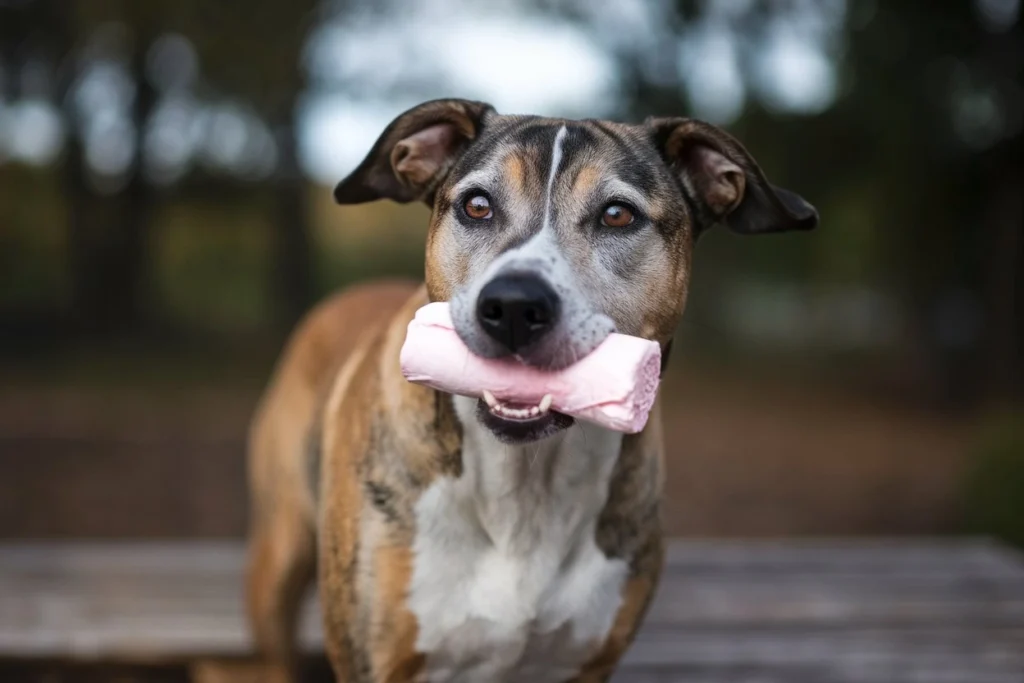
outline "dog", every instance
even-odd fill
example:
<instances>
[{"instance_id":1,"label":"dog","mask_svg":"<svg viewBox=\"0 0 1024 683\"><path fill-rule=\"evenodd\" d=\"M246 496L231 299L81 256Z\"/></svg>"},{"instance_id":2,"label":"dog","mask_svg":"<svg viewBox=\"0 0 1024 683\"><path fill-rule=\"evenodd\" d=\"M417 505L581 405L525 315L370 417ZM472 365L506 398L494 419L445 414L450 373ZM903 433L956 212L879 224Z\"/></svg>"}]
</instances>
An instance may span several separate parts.
<instances>
[{"instance_id":1,"label":"dog","mask_svg":"<svg viewBox=\"0 0 1024 683\"><path fill-rule=\"evenodd\" d=\"M741 235L812 229L819 222L816 210L800 196L770 184L750 154L734 138L713 125L689 118L652 118L641 124L502 115L481 101L431 100L400 115L385 129L363 162L334 189L340 205L374 201L425 202L432 210L426 241L425 284L394 281L365 285L338 294L313 309L290 339L251 425L249 464L252 508L247 583L248 614L256 641L274 677L294 681L296 666L295 628L302 597L316 574L323 614L326 652L338 680L344 683L600 682L608 680L636 632L658 583L664 552L658 517L664 457L657 403L643 432L626 436L549 411L527 419L510 419L480 400L448 395L404 381L397 359L415 310L431 301L449 301L456 332L473 352L487 358L510 357L545 370L565 367L592 351L612 330L660 342L666 358L687 298L692 252L699 234L719 223Z\"/></svg>"}]
</instances>

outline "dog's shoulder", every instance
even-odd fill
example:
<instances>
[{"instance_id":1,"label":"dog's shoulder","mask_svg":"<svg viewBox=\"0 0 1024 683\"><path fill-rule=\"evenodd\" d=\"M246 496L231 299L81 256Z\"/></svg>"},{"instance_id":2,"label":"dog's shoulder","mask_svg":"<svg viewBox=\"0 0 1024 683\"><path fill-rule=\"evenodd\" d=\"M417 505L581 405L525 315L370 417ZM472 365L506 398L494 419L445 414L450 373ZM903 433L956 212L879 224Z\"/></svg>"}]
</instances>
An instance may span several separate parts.
<instances>
[{"instance_id":1,"label":"dog's shoulder","mask_svg":"<svg viewBox=\"0 0 1024 683\"><path fill-rule=\"evenodd\" d=\"M421 295L422 287L419 283L395 279L370 283L347 288L329 297L314 307L299 323L287 344L267 397L284 408L280 411L294 416L303 426L303 458L311 491L314 495L318 492L319 466L322 454L322 438L325 407L339 373L375 330L379 331L395 313L411 299ZM299 408L306 405L310 406L306 411Z\"/></svg>"},{"instance_id":2,"label":"dog's shoulder","mask_svg":"<svg viewBox=\"0 0 1024 683\"><path fill-rule=\"evenodd\" d=\"M390 375L399 372L398 355L407 325L417 309L427 302L425 288L401 281L370 284L348 290L327 301L311 313L305 325L311 329L304 340L309 380L322 382L317 388L317 404L307 428L306 447L308 468L319 478L324 457L333 450L338 457L361 459L369 435L365 427L377 420L395 378ZM325 357L334 359L330 364L316 359Z\"/></svg>"},{"instance_id":3,"label":"dog's shoulder","mask_svg":"<svg viewBox=\"0 0 1024 683\"><path fill-rule=\"evenodd\" d=\"M333 597L324 607L331 659L348 671L412 671L419 667L423 658L413 650L417 625L412 613L403 606L413 567L412 546L415 532L414 507L423 490L438 476L459 473L461 434L449 397L430 389L404 381L398 359L408 325L418 308L428 301L421 289L393 310L384 323L366 330L336 374L313 429L320 450L311 456L319 460L320 490L318 531L321 554L320 578L323 591Z\"/></svg>"},{"instance_id":4,"label":"dog's shoulder","mask_svg":"<svg viewBox=\"0 0 1024 683\"><path fill-rule=\"evenodd\" d=\"M334 373L318 411L320 425L310 425L322 432L321 445L325 452L332 449L350 451L355 455L372 457L382 450L395 451L400 446L414 479L429 478L454 464L431 457L440 439L447 447L456 424L450 402L434 390L407 382L402 376L399 359L409 323L417 310L428 302L425 289L421 287L385 312L378 303L372 310L372 316L359 320L350 351Z\"/></svg>"}]
</instances>

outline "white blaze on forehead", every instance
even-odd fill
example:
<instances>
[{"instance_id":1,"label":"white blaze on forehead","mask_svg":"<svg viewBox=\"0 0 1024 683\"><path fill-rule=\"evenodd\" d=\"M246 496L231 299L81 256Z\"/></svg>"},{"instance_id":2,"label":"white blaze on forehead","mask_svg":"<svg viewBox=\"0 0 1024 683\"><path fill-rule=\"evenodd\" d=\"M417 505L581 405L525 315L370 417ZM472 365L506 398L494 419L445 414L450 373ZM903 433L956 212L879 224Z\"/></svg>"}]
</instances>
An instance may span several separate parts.
<instances>
[{"instance_id":1,"label":"white blaze on forehead","mask_svg":"<svg viewBox=\"0 0 1024 683\"><path fill-rule=\"evenodd\" d=\"M563 125L556 135L553 146L552 155L552 160L546 190L543 230L547 230L551 223L552 193L557 172L559 166L562 158L562 145L567 134L567 128Z\"/></svg>"},{"instance_id":2,"label":"white blaze on forehead","mask_svg":"<svg viewBox=\"0 0 1024 683\"><path fill-rule=\"evenodd\" d=\"M563 155L563 145L568 131L564 125L559 128L553 143L551 162L546 188L542 228L521 245L507 252L493 262L486 273L488 277L509 268L524 268L535 271L545 276L549 283L562 293L560 285L567 283L571 276L566 262L557 255L558 247L552 223L553 193L557 174Z\"/></svg>"},{"instance_id":3,"label":"white blaze on forehead","mask_svg":"<svg viewBox=\"0 0 1024 683\"><path fill-rule=\"evenodd\" d=\"M572 277L566 262L557 255L557 241L552 223L553 193L557 174L563 155L563 145L568 131L564 125L559 128L553 143L551 162L546 188L542 228L519 246L506 252L492 262L484 273L482 279L486 281L503 270L521 268L533 270L545 276L557 290L560 284ZM551 260L552 255L557 258Z\"/></svg>"}]
</instances>

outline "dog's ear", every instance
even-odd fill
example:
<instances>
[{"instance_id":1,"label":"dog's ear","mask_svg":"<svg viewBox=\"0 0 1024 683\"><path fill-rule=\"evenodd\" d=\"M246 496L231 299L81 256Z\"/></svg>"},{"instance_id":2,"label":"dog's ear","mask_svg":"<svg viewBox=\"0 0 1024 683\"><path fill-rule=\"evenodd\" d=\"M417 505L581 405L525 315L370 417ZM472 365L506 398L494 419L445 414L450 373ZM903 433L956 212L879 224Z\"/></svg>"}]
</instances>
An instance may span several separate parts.
<instances>
[{"instance_id":1,"label":"dog's ear","mask_svg":"<svg viewBox=\"0 0 1024 683\"><path fill-rule=\"evenodd\" d=\"M695 229L698 233L719 223L725 223L732 231L742 234L753 234L812 229L818 224L818 214L815 208L796 193L771 185L753 158L736 139L715 126L698 120L683 118L651 118L645 123L665 161L681 181L697 211Z\"/></svg>"},{"instance_id":2,"label":"dog's ear","mask_svg":"<svg viewBox=\"0 0 1024 683\"><path fill-rule=\"evenodd\" d=\"M361 164L334 188L334 198L340 204L354 204L384 199L405 203L420 199L431 205L435 190L470 142L478 136L488 115L494 111L489 104L461 99L445 99L426 102L401 114L385 129Z\"/></svg>"}]
</instances>

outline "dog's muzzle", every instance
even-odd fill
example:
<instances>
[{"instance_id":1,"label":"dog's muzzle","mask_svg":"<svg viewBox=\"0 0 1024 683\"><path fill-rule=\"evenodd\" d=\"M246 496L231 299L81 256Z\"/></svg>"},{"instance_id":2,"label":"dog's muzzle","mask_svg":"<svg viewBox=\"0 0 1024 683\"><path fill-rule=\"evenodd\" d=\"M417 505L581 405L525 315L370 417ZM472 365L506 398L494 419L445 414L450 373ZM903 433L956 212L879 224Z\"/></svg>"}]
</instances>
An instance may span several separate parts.
<instances>
[{"instance_id":1,"label":"dog's muzzle","mask_svg":"<svg viewBox=\"0 0 1024 683\"><path fill-rule=\"evenodd\" d=\"M549 284L537 275L525 273L511 273L497 276L482 288L477 301L476 316L481 329L511 354L516 354L539 341L557 325L561 307L558 296Z\"/></svg>"}]
</instances>

